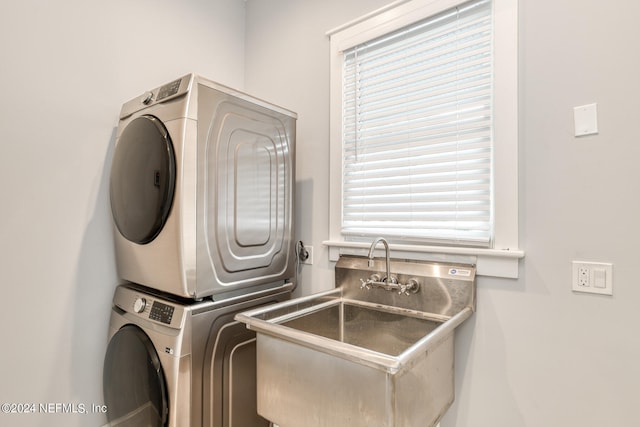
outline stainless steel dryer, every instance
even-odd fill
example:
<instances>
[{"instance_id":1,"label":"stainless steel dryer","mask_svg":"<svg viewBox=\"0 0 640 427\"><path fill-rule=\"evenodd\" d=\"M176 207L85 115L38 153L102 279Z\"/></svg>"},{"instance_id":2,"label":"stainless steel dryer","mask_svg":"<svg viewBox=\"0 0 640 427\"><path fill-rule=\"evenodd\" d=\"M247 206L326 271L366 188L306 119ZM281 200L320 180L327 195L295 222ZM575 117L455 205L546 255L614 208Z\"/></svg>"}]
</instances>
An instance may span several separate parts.
<instances>
[{"instance_id":1,"label":"stainless steel dryer","mask_svg":"<svg viewBox=\"0 0 640 427\"><path fill-rule=\"evenodd\" d=\"M256 382L255 334L232 319L237 312L289 299L291 284L259 293L227 300L223 302L180 300L137 285L119 285L114 296L110 323L109 342L104 362L103 386L109 426L118 427L201 427L252 427L269 426L269 422L256 414Z\"/></svg>"},{"instance_id":2,"label":"stainless steel dryer","mask_svg":"<svg viewBox=\"0 0 640 427\"><path fill-rule=\"evenodd\" d=\"M119 274L123 279L186 298L199 299L210 295L219 300L259 289L278 286L294 275L293 203L296 114L196 75L191 74L152 90L124 104L121 111L110 179L111 206L115 225L115 248Z\"/></svg>"}]
</instances>

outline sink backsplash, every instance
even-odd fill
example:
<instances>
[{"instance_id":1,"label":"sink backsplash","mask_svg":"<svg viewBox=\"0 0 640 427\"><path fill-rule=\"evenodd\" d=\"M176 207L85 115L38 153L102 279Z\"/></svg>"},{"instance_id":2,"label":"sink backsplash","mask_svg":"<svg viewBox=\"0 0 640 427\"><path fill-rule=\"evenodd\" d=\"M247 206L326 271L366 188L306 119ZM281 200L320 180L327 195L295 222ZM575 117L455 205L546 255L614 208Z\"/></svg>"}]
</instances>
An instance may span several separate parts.
<instances>
[{"instance_id":1,"label":"sink backsplash","mask_svg":"<svg viewBox=\"0 0 640 427\"><path fill-rule=\"evenodd\" d=\"M372 275L376 274L380 277L384 277L386 273L385 259L379 258L375 259L372 266L368 265L369 259L365 257L349 256L341 256L336 265L335 272L336 287L341 288L343 297L363 301L442 316L447 318L453 316L467 306L475 311L476 298L475 291L475 266L466 264L396 260L391 260L391 274L396 276L399 284L406 284L415 279L419 284L419 290L415 293L401 294L396 290L387 290L379 287L367 289L365 283Z\"/></svg>"}]
</instances>

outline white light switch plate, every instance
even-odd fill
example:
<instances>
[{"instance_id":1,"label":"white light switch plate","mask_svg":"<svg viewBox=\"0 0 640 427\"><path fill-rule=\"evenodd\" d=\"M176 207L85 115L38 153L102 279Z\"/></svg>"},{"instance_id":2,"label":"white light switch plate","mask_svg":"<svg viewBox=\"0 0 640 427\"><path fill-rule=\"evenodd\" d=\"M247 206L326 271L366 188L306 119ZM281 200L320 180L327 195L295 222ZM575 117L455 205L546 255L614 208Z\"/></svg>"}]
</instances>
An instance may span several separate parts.
<instances>
[{"instance_id":1,"label":"white light switch plate","mask_svg":"<svg viewBox=\"0 0 640 427\"><path fill-rule=\"evenodd\" d=\"M590 262L578 261L573 261L573 277L572 290L576 292L594 293L597 294L612 295L612 288L613 282L612 271L613 267L611 263Z\"/></svg>"},{"instance_id":2,"label":"white light switch plate","mask_svg":"<svg viewBox=\"0 0 640 427\"><path fill-rule=\"evenodd\" d=\"M584 136L598 133L597 108L597 104L596 103L574 107L574 116L575 136Z\"/></svg>"}]
</instances>

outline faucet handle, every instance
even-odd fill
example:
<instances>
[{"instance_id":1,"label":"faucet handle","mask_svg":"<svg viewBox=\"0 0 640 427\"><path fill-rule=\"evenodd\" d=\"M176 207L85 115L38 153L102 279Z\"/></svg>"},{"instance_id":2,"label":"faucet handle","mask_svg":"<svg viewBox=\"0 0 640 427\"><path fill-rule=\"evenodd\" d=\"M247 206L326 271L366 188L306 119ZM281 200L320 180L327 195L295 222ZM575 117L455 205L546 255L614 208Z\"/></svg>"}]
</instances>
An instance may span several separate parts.
<instances>
[{"instance_id":1,"label":"faucet handle","mask_svg":"<svg viewBox=\"0 0 640 427\"><path fill-rule=\"evenodd\" d=\"M369 290L371 289L370 279L365 281L364 279L360 279L361 283L360 289L364 289Z\"/></svg>"},{"instance_id":2,"label":"faucet handle","mask_svg":"<svg viewBox=\"0 0 640 427\"><path fill-rule=\"evenodd\" d=\"M405 290L407 295L409 295L409 293L417 293L420 289L420 284L418 280L414 278L412 278L403 286L405 286Z\"/></svg>"},{"instance_id":3,"label":"faucet handle","mask_svg":"<svg viewBox=\"0 0 640 427\"><path fill-rule=\"evenodd\" d=\"M406 284L398 284L398 294L401 295L403 294L408 296L412 293L417 293L419 290L419 286L420 288L419 282L415 279L411 278Z\"/></svg>"}]
</instances>

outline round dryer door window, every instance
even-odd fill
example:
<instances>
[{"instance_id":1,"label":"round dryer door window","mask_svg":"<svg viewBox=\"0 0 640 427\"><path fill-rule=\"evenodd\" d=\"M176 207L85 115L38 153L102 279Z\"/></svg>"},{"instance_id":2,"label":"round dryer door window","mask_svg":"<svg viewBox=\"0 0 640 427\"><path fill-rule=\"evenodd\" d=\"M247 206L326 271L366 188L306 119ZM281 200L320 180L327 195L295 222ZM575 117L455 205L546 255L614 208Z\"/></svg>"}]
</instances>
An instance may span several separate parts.
<instances>
[{"instance_id":1,"label":"round dryer door window","mask_svg":"<svg viewBox=\"0 0 640 427\"><path fill-rule=\"evenodd\" d=\"M166 425L168 417L168 401L165 380L161 364L156 351L149 337L138 327L134 325L127 325L120 329L110 340L104 362L103 379L103 390L105 402L108 408L107 417L111 425L162 427Z\"/></svg>"},{"instance_id":2,"label":"round dryer door window","mask_svg":"<svg viewBox=\"0 0 640 427\"><path fill-rule=\"evenodd\" d=\"M145 244L156 238L165 224L171 208L175 187L176 165L173 147L170 136L163 123L155 116L145 115L132 120L123 130L116 147L111 171L110 184L111 205L114 221L120 233L126 238L134 243Z\"/></svg>"}]
</instances>

